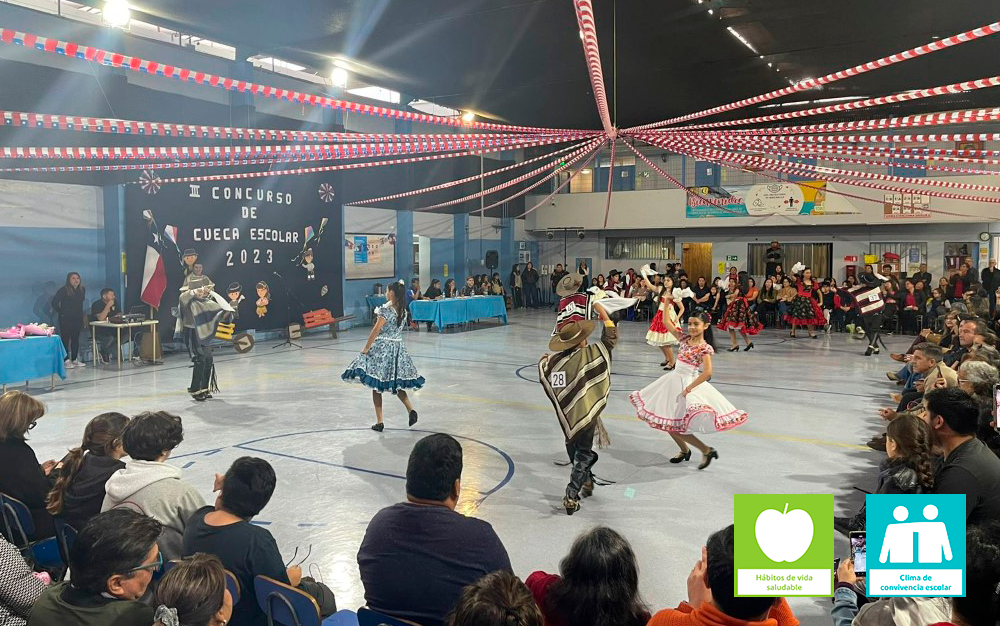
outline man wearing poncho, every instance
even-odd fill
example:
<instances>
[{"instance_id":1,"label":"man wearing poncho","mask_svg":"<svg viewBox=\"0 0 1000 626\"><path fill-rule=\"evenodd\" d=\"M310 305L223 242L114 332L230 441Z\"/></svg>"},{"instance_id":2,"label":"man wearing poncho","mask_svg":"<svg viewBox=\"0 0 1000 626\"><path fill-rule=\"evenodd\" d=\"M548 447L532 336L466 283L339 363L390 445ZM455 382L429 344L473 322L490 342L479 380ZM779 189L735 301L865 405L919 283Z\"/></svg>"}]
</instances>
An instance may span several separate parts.
<instances>
[{"instance_id":1,"label":"man wearing poncho","mask_svg":"<svg viewBox=\"0 0 1000 626\"><path fill-rule=\"evenodd\" d=\"M603 330L600 342L589 344L587 339L596 326L595 322L586 318L585 313L560 315L556 330L548 346L555 354L543 355L538 364L540 381L547 396L552 403L566 440L566 446L571 466L571 477L562 503L569 515L580 509L579 498L592 495L594 486L592 469L599 456L593 449L595 434L600 448L610 442L600 418L610 392L611 354L618 337L616 328L605 310L598 302L591 307L603 320ZM559 295L567 302L582 282L581 275L569 275L560 282Z\"/></svg>"},{"instance_id":2,"label":"man wearing poncho","mask_svg":"<svg viewBox=\"0 0 1000 626\"><path fill-rule=\"evenodd\" d=\"M227 316L233 313L233 309L225 299L214 291L214 286L206 276L190 276L179 299L180 320L184 329L184 336L193 364L192 380L188 391L196 401L204 401L212 397L211 392L218 391L211 344L219 324Z\"/></svg>"}]
</instances>

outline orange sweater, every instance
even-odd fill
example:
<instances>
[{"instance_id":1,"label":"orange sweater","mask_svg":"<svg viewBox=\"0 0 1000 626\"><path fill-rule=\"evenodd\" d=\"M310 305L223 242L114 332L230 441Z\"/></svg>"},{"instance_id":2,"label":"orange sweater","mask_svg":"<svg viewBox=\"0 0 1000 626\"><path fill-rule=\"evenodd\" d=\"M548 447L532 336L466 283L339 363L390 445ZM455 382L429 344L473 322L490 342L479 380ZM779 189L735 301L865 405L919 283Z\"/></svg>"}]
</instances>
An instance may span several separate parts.
<instances>
[{"instance_id":1,"label":"orange sweater","mask_svg":"<svg viewBox=\"0 0 1000 626\"><path fill-rule=\"evenodd\" d=\"M683 602L677 609L665 609L655 614L646 626L799 626L799 622L793 614L790 607L785 599L781 598L778 603L768 612L768 618L763 621L751 622L731 617L723 613L711 603L706 602L696 609Z\"/></svg>"}]
</instances>

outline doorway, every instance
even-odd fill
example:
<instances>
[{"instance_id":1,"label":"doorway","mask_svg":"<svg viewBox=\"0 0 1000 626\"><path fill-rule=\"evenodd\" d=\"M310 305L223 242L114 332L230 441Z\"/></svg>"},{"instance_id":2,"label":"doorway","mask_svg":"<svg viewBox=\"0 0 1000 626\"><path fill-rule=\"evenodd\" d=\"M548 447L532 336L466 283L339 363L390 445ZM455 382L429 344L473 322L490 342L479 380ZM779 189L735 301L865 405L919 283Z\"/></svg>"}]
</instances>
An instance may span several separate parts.
<instances>
[{"instance_id":1,"label":"doorway","mask_svg":"<svg viewBox=\"0 0 1000 626\"><path fill-rule=\"evenodd\" d=\"M682 266L687 273L689 279L693 284L699 276L704 276L710 285L714 275L712 264L713 243L682 243Z\"/></svg>"},{"instance_id":2,"label":"doorway","mask_svg":"<svg viewBox=\"0 0 1000 626\"><path fill-rule=\"evenodd\" d=\"M587 277L588 281L593 277L597 275L594 271L593 262L591 257L575 257L575 271L579 271L581 264L585 264L588 269L585 274Z\"/></svg>"}]
</instances>

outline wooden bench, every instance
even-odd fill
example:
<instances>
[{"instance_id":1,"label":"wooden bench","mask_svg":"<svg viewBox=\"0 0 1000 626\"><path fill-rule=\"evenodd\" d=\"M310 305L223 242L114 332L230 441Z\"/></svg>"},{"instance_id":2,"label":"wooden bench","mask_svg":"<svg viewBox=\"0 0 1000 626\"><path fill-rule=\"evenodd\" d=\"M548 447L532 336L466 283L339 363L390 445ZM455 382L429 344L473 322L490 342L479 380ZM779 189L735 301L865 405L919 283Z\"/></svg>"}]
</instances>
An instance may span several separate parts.
<instances>
[{"instance_id":1,"label":"wooden bench","mask_svg":"<svg viewBox=\"0 0 1000 626\"><path fill-rule=\"evenodd\" d=\"M345 321L351 320L356 317L352 315L336 318L334 317L329 310L325 309L314 310L303 314L304 326L307 330L325 325L329 326L332 338L338 338L339 323Z\"/></svg>"}]
</instances>

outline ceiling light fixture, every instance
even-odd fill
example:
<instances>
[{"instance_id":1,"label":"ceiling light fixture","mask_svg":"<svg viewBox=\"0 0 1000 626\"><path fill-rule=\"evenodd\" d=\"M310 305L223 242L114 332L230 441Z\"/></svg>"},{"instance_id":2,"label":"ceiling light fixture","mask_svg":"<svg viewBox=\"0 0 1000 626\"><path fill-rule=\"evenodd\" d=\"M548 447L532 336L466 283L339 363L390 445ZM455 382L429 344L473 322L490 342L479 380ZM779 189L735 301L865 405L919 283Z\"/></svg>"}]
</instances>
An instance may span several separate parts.
<instances>
[{"instance_id":1,"label":"ceiling light fixture","mask_svg":"<svg viewBox=\"0 0 1000 626\"><path fill-rule=\"evenodd\" d=\"M737 31L733 27L729 26L727 30L742 43L755 54L759 54L758 52L750 42ZM761 59L764 56L759 55Z\"/></svg>"},{"instance_id":2,"label":"ceiling light fixture","mask_svg":"<svg viewBox=\"0 0 1000 626\"><path fill-rule=\"evenodd\" d=\"M709 8L707 11L709 15L713 15L714 13L713 9Z\"/></svg>"},{"instance_id":3,"label":"ceiling light fixture","mask_svg":"<svg viewBox=\"0 0 1000 626\"><path fill-rule=\"evenodd\" d=\"M773 63L772 62L768 62L768 67L773 67Z\"/></svg>"},{"instance_id":4,"label":"ceiling light fixture","mask_svg":"<svg viewBox=\"0 0 1000 626\"><path fill-rule=\"evenodd\" d=\"M124 28L130 23L130 9L126 0L107 0L104 5L102 16L104 23L111 27Z\"/></svg>"},{"instance_id":5,"label":"ceiling light fixture","mask_svg":"<svg viewBox=\"0 0 1000 626\"><path fill-rule=\"evenodd\" d=\"M344 88L347 86L349 77L347 70L341 67L334 67L331 73L330 78L332 83L335 87Z\"/></svg>"},{"instance_id":6,"label":"ceiling light fixture","mask_svg":"<svg viewBox=\"0 0 1000 626\"><path fill-rule=\"evenodd\" d=\"M462 114L461 119L465 122L471 122L475 120L475 114L471 111L467 111Z\"/></svg>"},{"instance_id":7,"label":"ceiling light fixture","mask_svg":"<svg viewBox=\"0 0 1000 626\"><path fill-rule=\"evenodd\" d=\"M579 36L579 37L582 41L584 38L584 33L581 28L578 32Z\"/></svg>"}]
</instances>

